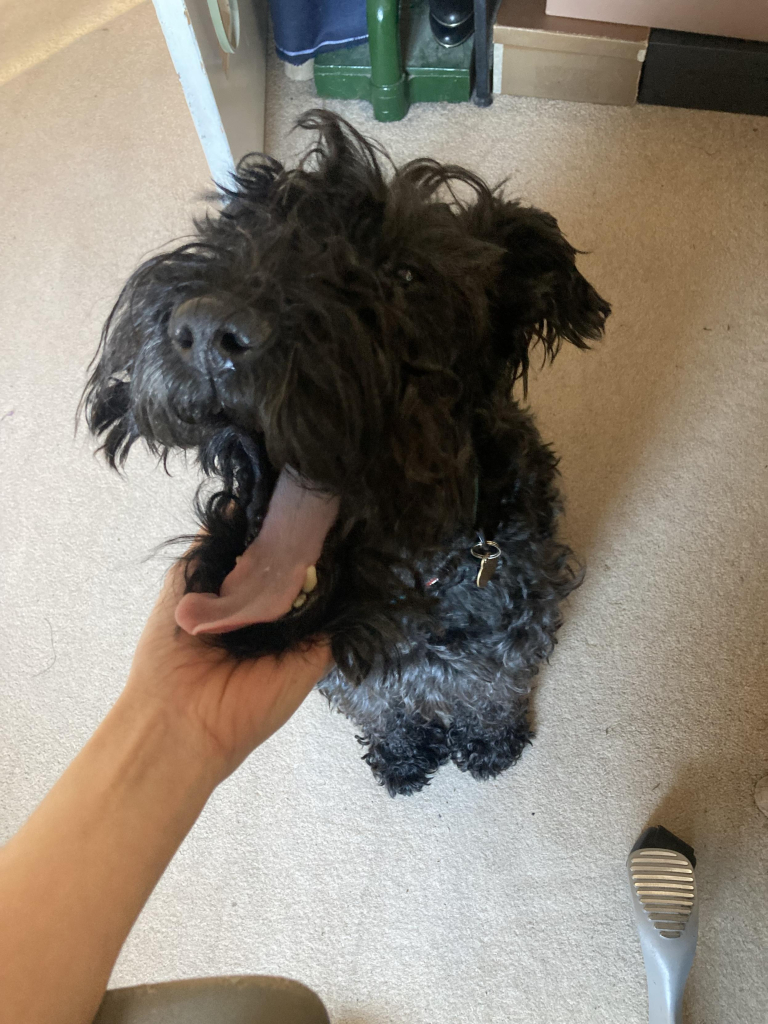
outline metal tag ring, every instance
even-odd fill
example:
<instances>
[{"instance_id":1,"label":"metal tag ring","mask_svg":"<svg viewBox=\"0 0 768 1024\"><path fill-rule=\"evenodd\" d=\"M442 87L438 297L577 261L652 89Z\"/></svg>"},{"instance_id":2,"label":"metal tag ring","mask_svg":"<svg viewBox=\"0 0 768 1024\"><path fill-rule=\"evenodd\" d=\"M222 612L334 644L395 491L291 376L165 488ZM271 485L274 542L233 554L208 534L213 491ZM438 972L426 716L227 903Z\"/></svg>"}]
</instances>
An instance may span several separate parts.
<instances>
[{"instance_id":1,"label":"metal tag ring","mask_svg":"<svg viewBox=\"0 0 768 1024\"><path fill-rule=\"evenodd\" d=\"M479 544L474 545L470 550L473 556L480 560L495 560L499 558L501 554L501 549L499 545L492 541L486 541L485 545ZM496 549L489 552L489 549Z\"/></svg>"}]
</instances>

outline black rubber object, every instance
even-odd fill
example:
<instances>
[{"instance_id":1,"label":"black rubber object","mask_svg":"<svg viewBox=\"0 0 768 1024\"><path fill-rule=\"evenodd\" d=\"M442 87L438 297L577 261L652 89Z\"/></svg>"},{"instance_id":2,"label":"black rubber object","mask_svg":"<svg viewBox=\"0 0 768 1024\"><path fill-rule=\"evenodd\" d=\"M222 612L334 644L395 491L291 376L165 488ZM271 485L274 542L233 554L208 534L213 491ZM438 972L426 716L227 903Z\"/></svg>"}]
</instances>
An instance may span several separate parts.
<instances>
[{"instance_id":1,"label":"black rubber object","mask_svg":"<svg viewBox=\"0 0 768 1024\"><path fill-rule=\"evenodd\" d=\"M662 826L651 826L642 833L632 848L631 853L641 849L665 849L678 852L688 859L695 870L696 860L694 849L689 845Z\"/></svg>"},{"instance_id":2,"label":"black rubber object","mask_svg":"<svg viewBox=\"0 0 768 1024\"><path fill-rule=\"evenodd\" d=\"M474 31L474 20L472 15L464 22L448 25L438 22L431 12L429 18L430 27L435 38L440 45L449 48L460 45L468 39Z\"/></svg>"},{"instance_id":3,"label":"black rubber object","mask_svg":"<svg viewBox=\"0 0 768 1024\"><path fill-rule=\"evenodd\" d=\"M768 43L747 41L722 37L652 29L638 93L638 103L768 116Z\"/></svg>"},{"instance_id":4,"label":"black rubber object","mask_svg":"<svg viewBox=\"0 0 768 1024\"><path fill-rule=\"evenodd\" d=\"M492 56L493 51L492 42L492 29L501 0L474 0L475 49L474 58L475 82L472 99L475 105L481 107L489 107L493 102L491 78Z\"/></svg>"},{"instance_id":5,"label":"black rubber object","mask_svg":"<svg viewBox=\"0 0 768 1024\"><path fill-rule=\"evenodd\" d=\"M474 9L473 0L430 0L430 14L435 21L444 26L455 26L462 25L469 19L473 17Z\"/></svg>"}]
</instances>

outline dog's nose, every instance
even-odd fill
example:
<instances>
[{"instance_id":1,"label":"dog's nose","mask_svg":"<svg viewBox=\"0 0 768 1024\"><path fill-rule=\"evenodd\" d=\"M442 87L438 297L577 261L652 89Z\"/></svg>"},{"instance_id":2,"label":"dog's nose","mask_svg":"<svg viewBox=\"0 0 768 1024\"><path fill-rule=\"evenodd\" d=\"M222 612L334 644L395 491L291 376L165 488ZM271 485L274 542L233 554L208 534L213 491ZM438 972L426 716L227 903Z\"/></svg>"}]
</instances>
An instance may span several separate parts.
<instances>
[{"instance_id":1,"label":"dog's nose","mask_svg":"<svg viewBox=\"0 0 768 1024\"><path fill-rule=\"evenodd\" d=\"M207 373L221 369L233 369L251 360L256 345L262 340L262 331L255 317L247 312L232 313L232 304L211 296L203 296L181 302L172 313L168 327L171 344L183 361L193 365L202 372Z\"/></svg>"}]
</instances>

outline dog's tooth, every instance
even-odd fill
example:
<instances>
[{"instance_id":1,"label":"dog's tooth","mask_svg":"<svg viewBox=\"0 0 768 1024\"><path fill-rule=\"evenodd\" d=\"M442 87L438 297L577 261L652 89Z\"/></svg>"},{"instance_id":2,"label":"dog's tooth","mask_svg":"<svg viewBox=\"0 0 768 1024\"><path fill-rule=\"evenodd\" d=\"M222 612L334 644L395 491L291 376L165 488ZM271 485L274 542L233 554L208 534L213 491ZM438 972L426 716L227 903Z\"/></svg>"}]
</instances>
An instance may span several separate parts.
<instances>
[{"instance_id":1,"label":"dog's tooth","mask_svg":"<svg viewBox=\"0 0 768 1024\"><path fill-rule=\"evenodd\" d=\"M295 609L299 609L306 603L307 599L306 593L301 592L297 597L293 603L292 607Z\"/></svg>"},{"instance_id":2,"label":"dog's tooth","mask_svg":"<svg viewBox=\"0 0 768 1024\"><path fill-rule=\"evenodd\" d=\"M307 568L305 581L302 587L302 591L305 595L310 593L317 587L317 574L316 567L313 565Z\"/></svg>"}]
</instances>

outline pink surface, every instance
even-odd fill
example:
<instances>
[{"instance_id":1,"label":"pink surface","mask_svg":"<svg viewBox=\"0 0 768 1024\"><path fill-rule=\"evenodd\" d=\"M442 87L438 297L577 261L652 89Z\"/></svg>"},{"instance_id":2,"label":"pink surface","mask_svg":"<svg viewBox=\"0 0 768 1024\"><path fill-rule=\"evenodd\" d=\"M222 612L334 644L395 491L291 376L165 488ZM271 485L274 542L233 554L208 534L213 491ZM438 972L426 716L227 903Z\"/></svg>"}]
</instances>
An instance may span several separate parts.
<instances>
[{"instance_id":1,"label":"pink surface","mask_svg":"<svg viewBox=\"0 0 768 1024\"><path fill-rule=\"evenodd\" d=\"M768 0L646 0L547 0L546 13L553 16L585 19L734 37L768 42Z\"/></svg>"}]
</instances>

